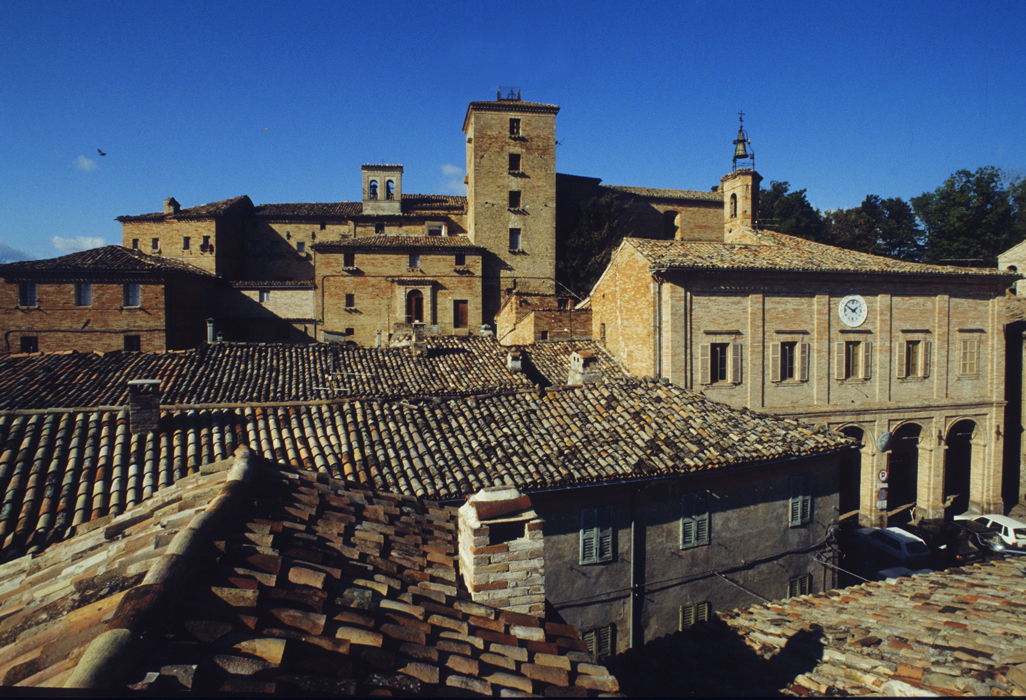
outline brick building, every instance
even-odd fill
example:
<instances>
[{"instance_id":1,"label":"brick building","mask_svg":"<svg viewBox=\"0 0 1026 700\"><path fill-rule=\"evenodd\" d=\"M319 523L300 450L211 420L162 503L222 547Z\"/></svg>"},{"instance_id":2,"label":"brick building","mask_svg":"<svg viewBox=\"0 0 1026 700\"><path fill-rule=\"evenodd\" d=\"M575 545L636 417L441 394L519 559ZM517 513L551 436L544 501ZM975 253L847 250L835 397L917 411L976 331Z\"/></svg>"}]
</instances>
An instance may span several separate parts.
<instances>
[{"instance_id":1,"label":"brick building","mask_svg":"<svg viewBox=\"0 0 1026 700\"><path fill-rule=\"evenodd\" d=\"M0 264L0 326L4 332L2 352L49 352L71 349L102 352L116 350L154 352L192 347L204 341L212 291L216 283L214 275L198 267L176 260L152 256L137 250L109 246L50 259Z\"/></svg>"},{"instance_id":2,"label":"brick building","mask_svg":"<svg viewBox=\"0 0 1026 700\"><path fill-rule=\"evenodd\" d=\"M723 207L717 239L706 226L678 228L673 240L624 239L589 298L595 336L636 375L661 377L729 404L820 423L863 441L861 464L854 460L842 470L840 514L857 514L864 524L882 524L888 520L1001 510L1005 358L1003 327L1006 289L1015 278L1006 272L909 263L843 250L757 228L759 174L743 167L723 178L719 191Z\"/></svg>"}]
</instances>

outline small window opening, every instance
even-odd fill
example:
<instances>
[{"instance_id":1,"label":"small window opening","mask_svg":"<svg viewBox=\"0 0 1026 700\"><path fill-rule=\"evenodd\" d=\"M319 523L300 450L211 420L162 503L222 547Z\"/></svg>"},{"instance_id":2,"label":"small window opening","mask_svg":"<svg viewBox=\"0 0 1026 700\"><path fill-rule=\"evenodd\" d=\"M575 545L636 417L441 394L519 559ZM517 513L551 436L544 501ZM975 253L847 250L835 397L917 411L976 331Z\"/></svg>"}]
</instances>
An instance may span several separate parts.
<instances>
[{"instance_id":1,"label":"small window opening","mask_svg":"<svg viewBox=\"0 0 1026 700\"><path fill-rule=\"evenodd\" d=\"M517 209L521 208L522 203L521 198L521 191L509 191L508 196L508 205L510 209Z\"/></svg>"},{"instance_id":2,"label":"small window opening","mask_svg":"<svg viewBox=\"0 0 1026 700\"><path fill-rule=\"evenodd\" d=\"M139 248L139 239L137 238L133 238L131 242L131 245L132 249L138 250Z\"/></svg>"},{"instance_id":3,"label":"small window opening","mask_svg":"<svg viewBox=\"0 0 1026 700\"><path fill-rule=\"evenodd\" d=\"M548 340L548 330L544 330L540 332L540 340L544 341Z\"/></svg>"},{"instance_id":4,"label":"small window opening","mask_svg":"<svg viewBox=\"0 0 1026 700\"><path fill-rule=\"evenodd\" d=\"M455 266L461 267L466 265L466 254L455 254Z\"/></svg>"},{"instance_id":5,"label":"small window opening","mask_svg":"<svg viewBox=\"0 0 1026 700\"><path fill-rule=\"evenodd\" d=\"M124 351L129 352L141 352L141 336L137 335L125 335L123 338L123 343Z\"/></svg>"},{"instance_id":6,"label":"small window opening","mask_svg":"<svg viewBox=\"0 0 1026 700\"><path fill-rule=\"evenodd\" d=\"M270 301L270 290L258 290L258 297L260 303L265 303Z\"/></svg>"},{"instance_id":7,"label":"small window opening","mask_svg":"<svg viewBox=\"0 0 1026 700\"><path fill-rule=\"evenodd\" d=\"M306 249L306 243L302 241L298 242L297 243L297 252L300 253L305 253Z\"/></svg>"},{"instance_id":8,"label":"small window opening","mask_svg":"<svg viewBox=\"0 0 1026 700\"><path fill-rule=\"evenodd\" d=\"M419 268L421 263L420 260L420 254L413 253L409 255L409 268Z\"/></svg>"},{"instance_id":9,"label":"small window opening","mask_svg":"<svg viewBox=\"0 0 1026 700\"><path fill-rule=\"evenodd\" d=\"M345 295L345 307L350 309L355 307L355 294L350 293Z\"/></svg>"},{"instance_id":10,"label":"small window opening","mask_svg":"<svg viewBox=\"0 0 1026 700\"><path fill-rule=\"evenodd\" d=\"M780 353L780 379L785 381L796 379L796 366L797 342L793 341L781 343Z\"/></svg>"},{"instance_id":11,"label":"small window opening","mask_svg":"<svg viewBox=\"0 0 1026 700\"><path fill-rule=\"evenodd\" d=\"M386 182L386 200L394 200L394 183L391 179Z\"/></svg>"},{"instance_id":12,"label":"small window opening","mask_svg":"<svg viewBox=\"0 0 1026 700\"><path fill-rule=\"evenodd\" d=\"M510 542L524 536L525 532L525 524L522 520L517 522L502 522L489 524L489 546Z\"/></svg>"},{"instance_id":13,"label":"small window opening","mask_svg":"<svg viewBox=\"0 0 1026 700\"><path fill-rule=\"evenodd\" d=\"M23 353L34 353L39 351L38 340L38 336L22 336L20 339L20 351Z\"/></svg>"},{"instance_id":14,"label":"small window opening","mask_svg":"<svg viewBox=\"0 0 1026 700\"><path fill-rule=\"evenodd\" d=\"M512 137L521 136L521 122L520 118L509 118L509 135Z\"/></svg>"},{"instance_id":15,"label":"small window opening","mask_svg":"<svg viewBox=\"0 0 1026 700\"><path fill-rule=\"evenodd\" d=\"M211 238L209 235L205 235L202 239L202 246L205 248L209 248L211 244Z\"/></svg>"},{"instance_id":16,"label":"small window opening","mask_svg":"<svg viewBox=\"0 0 1026 700\"><path fill-rule=\"evenodd\" d=\"M385 223L375 223L375 234L380 235L385 234Z\"/></svg>"},{"instance_id":17,"label":"small window opening","mask_svg":"<svg viewBox=\"0 0 1026 700\"><path fill-rule=\"evenodd\" d=\"M726 382L728 377L729 357L729 343L711 343L710 362L710 376L712 382Z\"/></svg>"},{"instance_id":18,"label":"small window opening","mask_svg":"<svg viewBox=\"0 0 1026 700\"><path fill-rule=\"evenodd\" d=\"M183 237L182 250L190 250L191 244L191 239L188 235Z\"/></svg>"},{"instance_id":19,"label":"small window opening","mask_svg":"<svg viewBox=\"0 0 1026 700\"><path fill-rule=\"evenodd\" d=\"M344 335L348 336L352 336L356 333L355 332L354 328L349 327L344 330Z\"/></svg>"},{"instance_id":20,"label":"small window opening","mask_svg":"<svg viewBox=\"0 0 1026 700\"><path fill-rule=\"evenodd\" d=\"M519 172L521 169L521 154L517 153L510 153L508 157L509 157L509 164L508 168L510 172Z\"/></svg>"},{"instance_id":21,"label":"small window opening","mask_svg":"<svg viewBox=\"0 0 1026 700\"><path fill-rule=\"evenodd\" d=\"M373 200L377 200L378 190L378 184L376 180L371 180L369 184L369 199Z\"/></svg>"},{"instance_id":22,"label":"small window opening","mask_svg":"<svg viewBox=\"0 0 1026 700\"><path fill-rule=\"evenodd\" d=\"M355 268L355 253L351 252L347 252L343 254L343 264L345 268Z\"/></svg>"},{"instance_id":23,"label":"small window opening","mask_svg":"<svg viewBox=\"0 0 1026 700\"><path fill-rule=\"evenodd\" d=\"M160 247L159 242L159 238L152 238L151 241L151 249L154 251L158 251Z\"/></svg>"},{"instance_id":24,"label":"small window opening","mask_svg":"<svg viewBox=\"0 0 1026 700\"><path fill-rule=\"evenodd\" d=\"M509 249L517 251L521 249L521 228L509 228Z\"/></svg>"}]
</instances>

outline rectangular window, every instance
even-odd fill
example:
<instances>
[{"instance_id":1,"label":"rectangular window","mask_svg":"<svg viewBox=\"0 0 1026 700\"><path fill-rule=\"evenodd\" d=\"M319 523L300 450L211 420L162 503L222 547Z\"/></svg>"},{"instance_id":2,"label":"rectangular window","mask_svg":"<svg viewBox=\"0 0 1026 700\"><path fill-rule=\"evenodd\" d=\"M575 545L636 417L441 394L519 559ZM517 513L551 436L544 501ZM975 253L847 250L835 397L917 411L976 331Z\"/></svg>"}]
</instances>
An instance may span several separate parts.
<instances>
[{"instance_id":1,"label":"rectangular window","mask_svg":"<svg viewBox=\"0 0 1026 700\"><path fill-rule=\"evenodd\" d=\"M202 243L201 247L205 250L209 250L211 247L211 238L208 234L202 237Z\"/></svg>"},{"instance_id":2,"label":"rectangular window","mask_svg":"<svg viewBox=\"0 0 1026 700\"><path fill-rule=\"evenodd\" d=\"M521 199L521 191L508 191L508 207L511 209L520 209L522 204Z\"/></svg>"},{"instance_id":3,"label":"rectangular window","mask_svg":"<svg viewBox=\"0 0 1026 700\"><path fill-rule=\"evenodd\" d=\"M509 135L512 137L516 137L521 135L521 122L520 118L509 118Z\"/></svg>"},{"instance_id":4,"label":"rectangular window","mask_svg":"<svg viewBox=\"0 0 1026 700\"><path fill-rule=\"evenodd\" d=\"M352 336L356 333L355 332L354 328L349 327L344 330L344 335L347 336Z\"/></svg>"},{"instance_id":5,"label":"rectangular window","mask_svg":"<svg viewBox=\"0 0 1026 700\"><path fill-rule=\"evenodd\" d=\"M182 250L190 250L191 244L191 238L188 236L184 236L182 242Z\"/></svg>"},{"instance_id":6,"label":"rectangular window","mask_svg":"<svg viewBox=\"0 0 1026 700\"><path fill-rule=\"evenodd\" d=\"M131 242L131 248L137 250L139 249L139 239L137 238L133 238Z\"/></svg>"},{"instance_id":7,"label":"rectangular window","mask_svg":"<svg viewBox=\"0 0 1026 700\"><path fill-rule=\"evenodd\" d=\"M710 603L707 601L680 606L680 615L679 630L684 630L700 622L704 622L709 620L711 609Z\"/></svg>"},{"instance_id":8,"label":"rectangular window","mask_svg":"<svg viewBox=\"0 0 1026 700\"><path fill-rule=\"evenodd\" d=\"M509 228L509 246L510 250L518 251L521 250L521 228Z\"/></svg>"},{"instance_id":9,"label":"rectangular window","mask_svg":"<svg viewBox=\"0 0 1026 700\"><path fill-rule=\"evenodd\" d=\"M806 575L790 580L788 584L787 595L788 598L809 594L812 588L812 574L806 574Z\"/></svg>"},{"instance_id":10,"label":"rectangular window","mask_svg":"<svg viewBox=\"0 0 1026 700\"><path fill-rule=\"evenodd\" d=\"M20 341L20 352L25 353L31 353L38 352L38 336L21 336Z\"/></svg>"},{"instance_id":11,"label":"rectangular window","mask_svg":"<svg viewBox=\"0 0 1026 700\"><path fill-rule=\"evenodd\" d=\"M710 544L710 528L709 495L708 491L703 491L683 495L681 503L681 526L680 545L682 549L706 545Z\"/></svg>"},{"instance_id":12,"label":"rectangular window","mask_svg":"<svg viewBox=\"0 0 1026 700\"><path fill-rule=\"evenodd\" d=\"M540 340L543 341L547 341L548 339L548 330L543 330L541 331L540 332Z\"/></svg>"},{"instance_id":13,"label":"rectangular window","mask_svg":"<svg viewBox=\"0 0 1026 700\"><path fill-rule=\"evenodd\" d=\"M835 343L835 379L862 379L867 380L871 378L872 343L868 341L853 341L848 340Z\"/></svg>"},{"instance_id":14,"label":"rectangular window","mask_svg":"<svg viewBox=\"0 0 1026 700\"><path fill-rule=\"evenodd\" d=\"M345 295L345 308L350 309L355 308L355 294L350 293Z\"/></svg>"},{"instance_id":15,"label":"rectangular window","mask_svg":"<svg viewBox=\"0 0 1026 700\"><path fill-rule=\"evenodd\" d=\"M601 322L600 327L600 339L603 344L606 340L606 324Z\"/></svg>"},{"instance_id":16,"label":"rectangular window","mask_svg":"<svg viewBox=\"0 0 1026 700\"><path fill-rule=\"evenodd\" d=\"M343 253L343 266L348 269L356 267L355 262L355 253L349 252Z\"/></svg>"},{"instance_id":17,"label":"rectangular window","mask_svg":"<svg viewBox=\"0 0 1026 700\"><path fill-rule=\"evenodd\" d=\"M453 315L453 324L454 328L467 328L469 325L469 308L467 300L454 300Z\"/></svg>"},{"instance_id":18,"label":"rectangular window","mask_svg":"<svg viewBox=\"0 0 1026 700\"><path fill-rule=\"evenodd\" d=\"M807 475L791 476L790 483L789 516L788 527L795 527L807 524L811 521L812 496L811 491L811 478Z\"/></svg>"},{"instance_id":19,"label":"rectangular window","mask_svg":"<svg viewBox=\"0 0 1026 700\"><path fill-rule=\"evenodd\" d=\"M266 303L270 301L270 290L258 290L258 299L260 303Z\"/></svg>"},{"instance_id":20,"label":"rectangular window","mask_svg":"<svg viewBox=\"0 0 1026 700\"><path fill-rule=\"evenodd\" d=\"M141 352L141 336L137 335L125 335L123 338L123 347L126 352Z\"/></svg>"},{"instance_id":21,"label":"rectangular window","mask_svg":"<svg viewBox=\"0 0 1026 700\"><path fill-rule=\"evenodd\" d=\"M615 625L611 624L606 626L590 629L581 633L581 638L587 647L589 652L594 656L596 660L601 660L610 656L615 652Z\"/></svg>"},{"instance_id":22,"label":"rectangular window","mask_svg":"<svg viewBox=\"0 0 1026 700\"><path fill-rule=\"evenodd\" d=\"M26 307L38 307L38 301L37 284L33 282L21 282L19 285L19 306Z\"/></svg>"},{"instance_id":23,"label":"rectangular window","mask_svg":"<svg viewBox=\"0 0 1026 700\"><path fill-rule=\"evenodd\" d=\"M741 358L742 352L740 343L709 343L701 345L700 364L701 384L728 383L739 384L741 380Z\"/></svg>"},{"instance_id":24,"label":"rectangular window","mask_svg":"<svg viewBox=\"0 0 1026 700\"><path fill-rule=\"evenodd\" d=\"M519 172L521 169L521 154L517 153L509 153L508 168L510 172Z\"/></svg>"},{"instance_id":25,"label":"rectangular window","mask_svg":"<svg viewBox=\"0 0 1026 700\"><path fill-rule=\"evenodd\" d=\"M427 231L428 236L434 236L439 237L443 235L443 226L441 225L434 224L428 226Z\"/></svg>"},{"instance_id":26,"label":"rectangular window","mask_svg":"<svg viewBox=\"0 0 1026 700\"><path fill-rule=\"evenodd\" d=\"M977 339L966 339L961 341L961 346L959 370L959 375L968 377L973 376L978 376L979 372L979 347L980 341Z\"/></svg>"},{"instance_id":27,"label":"rectangular window","mask_svg":"<svg viewBox=\"0 0 1026 700\"><path fill-rule=\"evenodd\" d=\"M771 381L775 382L788 381L808 381L810 349L809 344L796 341L790 341L779 343L773 343L771 349Z\"/></svg>"},{"instance_id":28,"label":"rectangular window","mask_svg":"<svg viewBox=\"0 0 1026 700\"><path fill-rule=\"evenodd\" d=\"M568 310L570 307L570 300L567 298L557 298L557 306L558 310Z\"/></svg>"},{"instance_id":29,"label":"rectangular window","mask_svg":"<svg viewBox=\"0 0 1026 700\"><path fill-rule=\"evenodd\" d=\"M421 263L419 254L411 253L413 254L409 254L408 265L411 269L415 268L419 268Z\"/></svg>"},{"instance_id":30,"label":"rectangular window","mask_svg":"<svg viewBox=\"0 0 1026 700\"><path fill-rule=\"evenodd\" d=\"M151 241L151 250L154 251L159 251L160 247L160 243L159 238L152 238Z\"/></svg>"},{"instance_id":31,"label":"rectangular window","mask_svg":"<svg viewBox=\"0 0 1026 700\"><path fill-rule=\"evenodd\" d=\"M455 267L462 267L466 266L466 254L455 254Z\"/></svg>"},{"instance_id":32,"label":"rectangular window","mask_svg":"<svg viewBox=\"0 0 1026 700\"><path fill-rule=\"evenodd\" d=\"M141 292L139 283L127 283L123 285L123 306L128 307L135 307L140 306L141 300Z\"/></svg>"},{"instance_id":33,"label":"rectangular window","mask_svg":"<svg viewBox=\"0 0 1026 700\"><path fill-rule=\"evenodd\" d=\"M897 377L904 378L925 377L929 376L930 366L931 343L927 340L915 340L897 341Z\"/></svg>"},{"instance_id":34,"label":"rectangular window","mask_svg":"<svg viewBox=\"0 0 1026 700\"><path fill-rule=\"evenodd\" d=\"M585 508L581 510L580 551L580 564L593 564L611 561L613 552L613 518L611 505L595 508Z\"/></svg>"},{"instance_id":35,"label":"rectangular window","mask_svg":"<svg viewBox=\"0 0 1026 700\"><path fill-rule=\"evenodd\" d=\"M301 254L305 253L306 251L306 244L304 241L301 241L297 242L297 252Z\"/></svg>"},{"instance_id":36,"label":"rectangular window","mask_svg":"<svg viewBox=\"0 0 1026 700\"><path fill-rule=\"evenodd\" d=\"M381 235L385 234L385 223L375 223L375 234Z\"/></svg>"},{"instance_id":37,"label":"rectangular window","mask_svg":"<svg viewBox=\"0 0 1026 700\"><path fill-rule=\"evenodd\" d=\"M91 283L75 283L75 306L91 306Z\"/></svg>"}]
</instances>

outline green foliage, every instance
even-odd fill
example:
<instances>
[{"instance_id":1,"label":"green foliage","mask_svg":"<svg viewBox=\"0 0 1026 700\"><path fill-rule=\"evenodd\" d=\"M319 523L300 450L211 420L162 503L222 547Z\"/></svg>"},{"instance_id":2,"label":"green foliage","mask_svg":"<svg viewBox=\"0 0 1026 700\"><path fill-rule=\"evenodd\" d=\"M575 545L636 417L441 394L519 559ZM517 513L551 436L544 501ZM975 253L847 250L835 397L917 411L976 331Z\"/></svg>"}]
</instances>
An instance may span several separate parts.
<instances>
[{"instance_id":1,"label":"green foliage","mask_svg":"<svg viewBox=\"0 0 1026 700\"><path fill-rule=\"evenodd\" d=\"M824 216L826 230L825 237L822 242L842 248L915 262L920 260L924 252L923 233L919 227L911 207L904 200L897 198L882 200L878 195L869 195L858 208L828 212Z\"/></svg>"},{"instance_id":2,"label":"green foliage","mask_svg":"<svg viewBox=\"0 0 1026 700\"><path fill-rule=\"evenodd\" d=\"M769 190L761 189L758 215L760 228L819 242L824 242L826 227L819 211L812 207L806 197L806 189L789 192L789 182L771 181Z\"/></svg>"},{"instance_id":3,"label":"green foliage","mask_svg":"<svg viewBox=\"0 0 1026 700\"><path fill-rule=\"evenodd\" d=\"M975 171L959 170L936 189L911 199L911 204L924 228L927 242L926 261L964 265L996 267L998 254L1018 243L1022 238L1022 204L1026 198L1020 178L1006 187L1005 178L998 169L988 166Z\"/></svg>"},{"instance_id":4,"label":"green foliage","mask_svg":"<svg viewBox=\"0 0 1026 700\"><path fill-rule=\"evenodd\" d=\"M629 212L630 204L625 198L613 191L583 201L573 209L577 210L561 212L563 230L557 232L557 239L560 250L557 256L556 271L557 279L574 293L583 298L587 296L609 263L612 253L624 237L630 235L633 217Z\"/></svg>"}]
</instances>

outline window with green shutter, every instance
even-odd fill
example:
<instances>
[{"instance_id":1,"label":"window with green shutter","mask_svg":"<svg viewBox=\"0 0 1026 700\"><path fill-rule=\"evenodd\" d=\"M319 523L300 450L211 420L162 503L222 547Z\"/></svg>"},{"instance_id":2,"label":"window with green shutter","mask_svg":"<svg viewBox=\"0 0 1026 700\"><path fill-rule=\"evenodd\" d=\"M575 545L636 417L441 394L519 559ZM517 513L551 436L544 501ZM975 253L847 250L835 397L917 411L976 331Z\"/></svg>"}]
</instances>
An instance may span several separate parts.
<instances>
[{"instance_id":1,"label":"window with green shutter","mask_svg":"<svg viewBox=\"0 0 1026 700\"><path fill-rule=\"evenodd\" d=\"M811 508L812 504L811 487L811 478L806 475L791 477L790 486L789 515L789 526L794 527L806 524L811 521Z\"/></svg>"},{"instance_id":2,"label":"window with green shutter","mask_svg":"<svg viewBox=\"0 0 1026 700\"><path fill-rule=\"evenodd\" d=\"M688 548L710 544L710 529L709 496L708 491L682 495L681 534L681 548Z\"/></svg>"},{"instance_id":3,"label":"window with green shutter","mask_svg":"<svg viewBox=\"0 0 1026 700\"><path fill-rule=\"evenodd\" d=\"M812 588L812 574L808 574L789 581L787 595L788 598L809 594Z\"/></svg>"},{"instance_id":4,"label":"window with green shutter","mask_svg":"<svg viewBox=\"0 0 1026 700\"><path fill-rule=\"evenodd\" d=\"M598 660L611 656L615 650L615 624L595 628L582 632L581 637L582 641L586 644L589 652Z\"/></svg>"},{"instance_id":5,"label":"window with green shutter","mask_svg":"<svg viewBox=\"0 0 1026 700\"><path fill-rule=\"evenodd\" d=\"M711 609L710 603L707 601L680 606L680 618L679 629L683 630L697 623L709 620Z\"/></svg>"},{"instance_id":6,"label":"window with green shutter","mask_svg":"<svg viewBox=\"0 0 1026 700\"><path fill-rule=\"evenodd\" d=\"M581 510L580 551L580 564L590 564L612 561L613 545L613 519L611 505L597 508L585 508Z\"/></svg>"}]
</instances>

